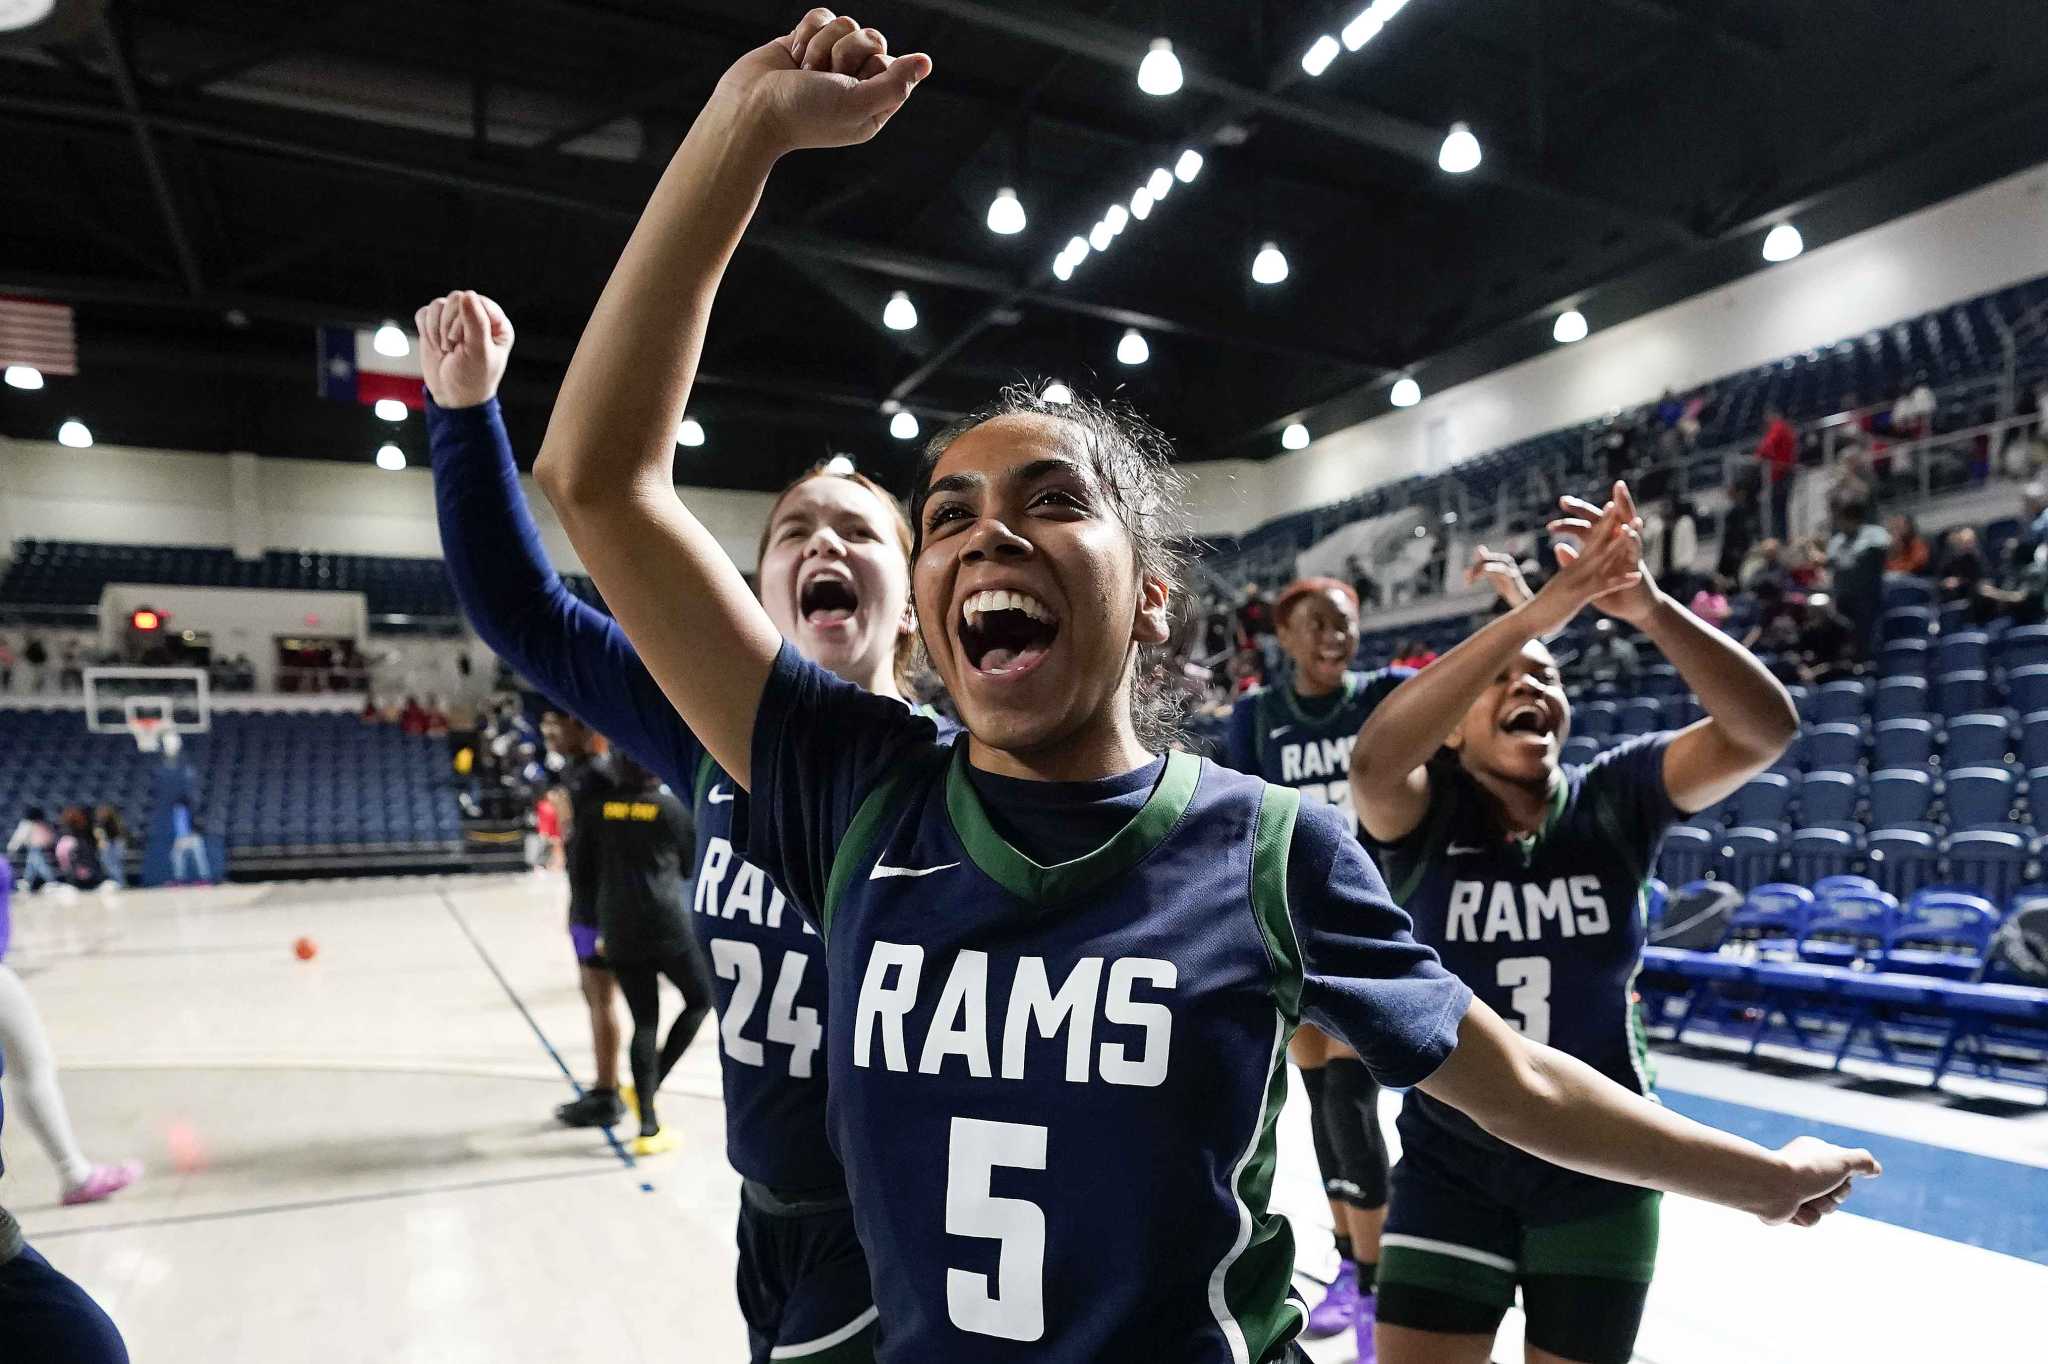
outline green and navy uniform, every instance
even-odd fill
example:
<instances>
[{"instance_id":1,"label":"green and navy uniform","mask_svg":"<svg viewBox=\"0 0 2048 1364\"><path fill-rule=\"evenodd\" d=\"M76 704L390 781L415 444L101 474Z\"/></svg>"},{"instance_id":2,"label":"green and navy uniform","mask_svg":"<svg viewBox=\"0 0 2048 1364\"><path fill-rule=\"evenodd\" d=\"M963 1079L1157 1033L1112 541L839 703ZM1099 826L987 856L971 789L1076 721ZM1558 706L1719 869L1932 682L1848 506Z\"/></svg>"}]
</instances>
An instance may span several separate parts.
<instances>
[{"instance_id":1,"label":"green and navy uniform","mask_svg":"<svg viewBox=\"0 0 2048 1364\"><path fill-rule=\"evenodd\" d=\"M1391 692L1414 673L1412 669L1389 667L1370 672L1347 671L1337 691L1320 697L1301 697L1291 685L1263 686L1234 704L1226 731L1226 766L1300 791L1304 799L1325 802L1350 811L1349 759L1354 740L1368 717Z\"/></svg>"},{"instance_id":2,"label":"green and navy uniform","mask_svg":"<svg viewBox=\"0 0 2048 1364\"><path fill-rule=\"evenodd\" d=\"M1644 888L1665 830L1680 818L1665 785L1662 762L1673 733L1635 737L1583 764L1558 771L1542 828L1530 837L1510 839L1479 785L1447 754L1431 762L1429 807L1416 830L1382 848L1382 862L1396 898L1414 919L1415 931L1474 992L1524 1035L1573 1055L1636 1093L1650 1093L1645 1044L1632 994L1647 929ZM1404 1156L1393 1172L1392 1206L1383 1242L1380 1320L1427 1329L1448 1329L1430 1320L1445 1296L1492 1313L1496 1324L1521 1281L1534 1344L1581 1360L1626 1347L1557 1338L1530 1280L1566 1276L1647 1285L1655 1263L1657 1195L1555 1166L1497 1140L1463 1114L1422 1094L1411 1093L1398 1123Z\"/></svg>"},{"instance_id":3,"label":"green and navy uniform","mask_svg":"<svg viewBox=\"0 0 2048 1364\"><path fill-rule=\"evenodd\" d=\"M1417 943L1341 814L1184 753L1102 782L1030 783L974 771L962 742L815 667L784 646L764 690L753 740L752 789L737 827L745 849L819 925L827 943L829 1123L874 1272L881 1361L1165 1360L1201 1364L1294 1358L1305 1309L1290 1290L1294 1252L1286 1220L1268 1210L1287 1037L1303 1016L1350 1042L1384 1082L1407 1086L1429 1076L1452 1049L1471 994Z\"/></svg>"},{"instance_id":4,"label":"green and navy uniform","mask_svg":"<svg viewBox=\"0 0 2048 1364\"><path fill-rule=\"evenodd\" d=\"M469 409L428 408L438 515L448 573L467 616L484 642L545 694L648 767L689 804L697 839L688 920L714 972L728 1161L743 1178L736 1285L755 1364L772 1359L815 1364L851 1364L872 1359L874 1309L868 1266L852 1223L843 1173L827 1139L822 1049L826 993L822 944L770 878L734 850L733 821L737 788L678 716L615 621L574 597L548 563L528 509L495 399Z\"/></svg>"}]
</instances>

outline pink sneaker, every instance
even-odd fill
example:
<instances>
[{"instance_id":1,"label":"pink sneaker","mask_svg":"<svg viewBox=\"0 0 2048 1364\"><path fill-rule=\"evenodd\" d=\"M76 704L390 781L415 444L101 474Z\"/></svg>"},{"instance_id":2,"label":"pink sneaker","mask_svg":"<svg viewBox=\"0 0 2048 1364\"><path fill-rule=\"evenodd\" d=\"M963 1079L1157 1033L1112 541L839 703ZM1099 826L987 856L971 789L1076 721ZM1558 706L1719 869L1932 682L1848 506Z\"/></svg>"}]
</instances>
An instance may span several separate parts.
<instances>
[{"instance_id":1,"label":"pink sneaker","mask_svg":"<svg viewBox=\"0 0 2048 1364\"><path fill-rule=\"evenodd\" d=\"M141 1177L144 1169L139 1161L129 1160L116 1165L96 1165L83 1182L65 1192L62 1201L64 1205L77 1205L101 1201L129 1186Z\"/></svg>"}]
</instances>

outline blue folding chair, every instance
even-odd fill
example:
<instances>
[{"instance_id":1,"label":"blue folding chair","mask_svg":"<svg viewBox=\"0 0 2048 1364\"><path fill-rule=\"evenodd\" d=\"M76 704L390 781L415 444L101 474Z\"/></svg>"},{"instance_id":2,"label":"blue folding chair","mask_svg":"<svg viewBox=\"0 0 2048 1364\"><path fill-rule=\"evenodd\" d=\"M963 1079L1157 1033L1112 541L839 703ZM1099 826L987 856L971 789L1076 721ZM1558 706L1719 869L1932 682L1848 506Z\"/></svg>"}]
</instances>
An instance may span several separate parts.
<instances>
[{"instance_id":1,"label":"blue folding chair","mask_svg":"<svg viewBox=\"0 0 2048 1364\"><path fill-rule=\"evenodd\" d=\"M2035 664L2015 668L2007 675L2006 685L2008 702L2023 715L2048 708L2048 664Z\"/></svg>"},{"instance_id":2,"label":"blue folding chair","mask_svg":"<svg viewBox=\"0 0 2048 1364\"><path fill-rule=\"evenodd\" d=\"M1815 905L1797 942L1800 959L1825 965L1846 966L1860 958L1873 957L1882 951L1893 929L1899 902L1887 892L1879 891L1835 896Z\"/></svg>"},{"instance_id":3,"label":"blue folding chair","mask_svg":"<svg viewBox=\"0 0 2048 1364\"><path fill-rule=\"evenodd\" d=\"M2005 763L2011 755L2009 722L2000 712L1966 714L1954 717L1946 724L1945 765L1951 769Z\"/></svg>"},{"instance_id":4,"label":"blue folding chair","mask_svg":"<svg viewBox=\"0 0 2048 1364\"><path fill-rule=\"evenodd\" d=\"M1689 824L1679 824L1667 830L1656 860L1658 875L1668 883L1685 884L1706 879L1719 873L1721 832Z\"/></svg>"},{"instance_id":5,"label":"blue folding chair","mask_svg":"<svg viewBox=\"0 0 2048 1364\"><path fill-rule=\"evenodd\" d=\"M1843 680L1823 684L1819 691L1816 718L1823 723L1843 721L1861 724L1869 707L1870 685L1860 680Z\"/></svg>"},{"instance_id":6,"label":"blue folding chair","mask_svg":"<svg viewBox=\"0 0 2048 1364\"><path fill-rule=\"evenodd\" d=\"M1865 852L1868 865L1879 888L1896 897L1904 898L1935 882L1940 871L1940 849L1933 825L1918 827L1883 827L1873 830L1866 841Z\"/></svg>"},{"instance_id":7,"label":"blue folding chair","mask_svg":"<svg viewBox=\"0 0 2048 1364\"><path fill-rule=\"evenodd\" d=\"M1758 885L1746 894L1742 906L1729 919L1727 938L1763 941L1774 939L1798 940L1815 903L1812 893L1804 887L1781 882Z\"/></svg>"},{"instance_id":8,"label":"blue folding chair","mask_svg":"<svg viewBox=\"0 0 2048 1364\"><path fill-rule=\"evenodd\" d=\"M1663 705L1656 697L1634 697L1623 703L1619 719L1619 732L1625 735L1633 736L1657 732L1663 725Z\"/></svg>"},{"instance_id":9,"label":"blue folding chair","mask_svg":"<svg viewBox=\"0 0 2048 1364\"><path fill-rule=\"evenodd\" d=\"M1833 769L1839 771L1853 771L1861 765L1864 747L1864 732L1860 725L1844 722L1831 722L1816 725L1806 732L1805 763L1809 770Z\"/></svg>"},{"instance_id":10,"label":"blue folding chair","mask_svg":"<svg viewBox=\"0 0 2048 1364\"><path fill-rule=\"evenodd\" d=\"M1728 831L1720 840L1720 851L1727 881L1744 890L1775 880L1782 842L1776 829L1750 826L1739 826Z\"/></svg>"},{"instance_id":11,"label":"blue folding chair","mask_svg":"<svg viewBox=\"0 0 2048 1364\"><path fill-rule=\"evenodd\" d=\"M2014 807L2016 780L2008 767L1973 766L1949 769L1946 779L1946 802L1950 824L1955 830L2003 825L2010 820Z\"/></svg>"},{"instance_id":12,"label":"blue folding chair","mask_svg":"<svg viewBox=\"0 0 2048 1364\"><path fill-rule=\"evenodd\" d=\"M1911 896L1888 937L1879 963L1880 969L1958 979L1970 978L1982 971L1989 942L2001 919L1997 909L1981 895L1948 887L1928 887Z\"/></svg>"},{"instance_id":13,"label":"blue folding chair","mask_svg":"<svg viewBox=\"0 0 2048 1364\"><path fill-rule=\"evenodd\" d=\"M1941 636L1936 645L1934 667L1937 675L1970 670L1988 671L1990 659L1989 637L1982 631L1966 631Z\"/></svg>"},{"instance_id":14,"label":"blue folding chair","mask_svg":"<svg viewBox=\"0 0 2048 1364\"><path fill-rule=\"evenodd\" d=\"M1925 768L1932 763L1936 734L1934 723L1920 716L1879 722L1875 727L1872 759L1874 767L1881 769L1917 767Z\"/></svg>"},{"instance_id":15,"label":"blue folding chair","mask_svg":"<svg viewBox=\"0 0 2048 1364\"><path fill-rule=\"evenodd\" d=\"M1925 714L1929 709L1929 684L1924 677L1916 675L1882 677L1874 694L1872 712L1875 719L1881 721Z\"/></svg>"},{"instance_id":16,"label":"blue folding chair","mask_svg":"<svg viewBox=\"0 0 2048 1364\"><path fill-rule=\"evenodd\" d=\"M1740 824L1762 826L1775 825L1786 819L1793 792L1792 780L1782 772L1766 771L1752 778L1738 790L1733 800L1735 818Z\"/></svg>"},{"instance_id":17,"label":"blue folding chair","mask_svg":"<svg viewBox=\"0 0 2048 1364\"><path fill-rule=\"evenodd\" d=\"M1825 901L1838 896L1865 894L1882 889L1874 880L1865 875L1836 873L1825 876L1810 884L1817 901Z\"/></svg>"},{"instance_id":18,"label":"blue folding chair","mask_svg":"<svg viewBox=\"0 0 2048 1364\"><path fill-rule=\"evenodd\" d=\"M1934 612L1928 606L1903 606L1884 610L1879 619L1880 639L1886 642L1902 639L1927 639L1934 633Z\"/></svg>"},{"instance_id":19,"label":"blue folding chair","mask_svg":"<svg viewBox=\"0 0 2048 1364\"><path fill-rule=\"evenodd\" d=\"M1984 710L1992 703L1989 675L1981 668L1941 673L1935 680L1935 709L1946 719ZM2022 704L2021 709L2030 709Z\"/></svg>"},{"instance_id":20,"label":"blue folding chair","mask_svg":"<svg viewBox=\"0 0 2048 1364\"><path fill-rule=\"evenodd\" d=\"M1879 828L1914 824L1926 820L1933 800L1934 784L1932 777L1925 767L1909 768L1886 767L1879 770L1872 776L1870 785L1871 823Z\"/></svg>"},{"instance_id":21,"label":"blue folding chair","mask_svg":"<svg viewBox=\"0 0 2048 1364\"><path fill-rule=\"evenodd\" d=\"M2005 904L2025 881L2031 850L2031 839L2022 831L2014 829L1970 829L1951 834L1946 842L1945 851L1950 881L1982 895L1995 904Z\"/></svg>"},{"instance_id":22,"label":"blue folding chair","mask_svg":"<svg viewBox=\"0 0 2048 1364\"><path fill-rule=\"evenodd\" d=\"M2023 1080L2048 1090L2048 968L2048 905L2035 904L2009 914L1987 947L1985 965L1977 980L1938 984L1936 998L1951 1024L1933 1070L1936 1084L1954 1064L1966 1064L1974 1074L1998 1080Z\"/></svg>"},{"instance_id":23,"label":"blue folding chair","mask_svg":"<svg viewBox=\"0 0 2048 1364\"><path fill-rule=\"evenodd\" d=\"M1810 826L1795 830L1787 847L1787 860L1791 881L1811 885L1826 877L1857 872L1863 851L1860 830L1838 826Z\"/></svg>"},{"instance_id":24,"label":"blue folding chair","mask_svg":"<svg viewBox=\"0 0 2048 1364\"><path fill-rule=\"evenodd\" d=\"M1812 824L1837 824L1854 820L1859 796L1859 781L1854 773L1832 769L1822 769L1807 773L1801 783L1800 801L1802 821Z\"/></svg>"}]
</instances>

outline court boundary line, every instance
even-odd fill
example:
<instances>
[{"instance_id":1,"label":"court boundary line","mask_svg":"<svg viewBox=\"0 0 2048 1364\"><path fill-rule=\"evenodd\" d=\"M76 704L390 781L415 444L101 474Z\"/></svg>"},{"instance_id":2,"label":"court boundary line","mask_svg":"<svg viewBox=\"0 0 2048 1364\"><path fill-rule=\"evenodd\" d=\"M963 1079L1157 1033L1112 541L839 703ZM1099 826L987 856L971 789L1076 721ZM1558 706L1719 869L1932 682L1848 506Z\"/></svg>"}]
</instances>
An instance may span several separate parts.
<instances>
[{"instance_id":1,"label":"court boundary line","mask_svg":"<svg viewBox=\"0 0 2048 1364\"><path fill-rule=\"evenodd\" d=\"M468 923L444 886L435 892L454 921L558 1068L578 1099L584 1097L585 1091L529 1009ZM637 1161L620 1141L611 1127L600 1128L607 1143L626 1169L637 1169Z\"/></svg>"}]
</instances>

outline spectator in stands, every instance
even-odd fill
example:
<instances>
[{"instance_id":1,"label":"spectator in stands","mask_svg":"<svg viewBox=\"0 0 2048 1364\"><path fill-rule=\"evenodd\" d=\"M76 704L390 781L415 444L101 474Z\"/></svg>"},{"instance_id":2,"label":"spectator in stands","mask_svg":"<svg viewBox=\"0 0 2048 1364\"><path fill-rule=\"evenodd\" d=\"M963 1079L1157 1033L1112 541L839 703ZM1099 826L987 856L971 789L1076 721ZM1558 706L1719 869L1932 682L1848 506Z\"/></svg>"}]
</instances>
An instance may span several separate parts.
<instances>
[{"instance_id":1,"label":"spectator in stands","mask_svg":"<svg viewBox=\"0 0 2048 1364\"><path fill-rule=\"evenodd\" d=\"M1666 387L1654 409L1655 421L1659 430L1675 430L1684 416L1685 408L1673 389Z\"/></svg>"},{"instance_id":2,"label":"spectator in stands","mask_svg":"<svg viewBox=\"0 0 2048 1364\"><path fill-rule=\"evenodd\" d=\"M1593 640L1579 656L1572 670L1575 681L1583 685L1609 684L1625 689L1633 685L1640 673L1640 656L1635 644L1617 632L1613 619L1603 616L1595 622Z\"/></svg>"},{"instance_id":3,"label":"spectator in stands","mask_svg":"<svg viewBox=\"0 0 2048 1364\"><path fill-rule=\"evenodd\" d=\"M1889 523L1889 546L1885 566L1887 572L1900 574L1915 575L1924 573L1930 560L1930 551L1926 541L1918 531L1913 516L1901 513L1891 517Z\"/></svg>"},{"instance_id":4,"label":"spectator in stands","mask_svg":"<svg viewBox=\"0 0 2048 1364\"><path fill-rule=\"evenodd\" d=\"M399 720L400 732L408 736L424 736L428 728L427 713L415 696L407 696Z\"/></svg>"},{"instance_id":5,"label":"spectator in stands","mask_svg":"<svg viewBox=\"0 0 2048 1364\"><path fill-rule=\"evenodd\" d=\"M1718 628L1724 627L1733 612L1728 595L1732 585L1724 575L1715 574L1694 595L1688 607L1697 616Z\"/></svg>"},{"instance_id":6,"label":"spectator in stands","mask_svg":"<svg viewBox=\"0 0 2048 1364\"><path fill-rule=\"evenodd\" d=\"M1799 591L1810 592L1825 585L1827 575L1827 562L1825 545L1817 539L1808 538L1791 546L1785 556L1785 571L1791 587Z\"/></svg>"},{"instance_id":7,"label":"spectator in stands","mask_svg":"<svg viewBox=\"0 0 2048 1364\"><path fill-rule=\"evenodd\" d=\"M1698 552L1697 520L1692 506L1675 482L1661 502L1646 518L1642 533L1644 560L1668 592L1681 600L1692 593Z\"/></svg>"},{"instance_id":8,"label":"spectator in stands","mask_svg":"<svg viewBox=\"0 0 2048 1364\"><path fill-rule=\"evenodd\" d=\"M127 886L125 866L128 849L129 834L118 807L111 804L101 804L95 812L93 824L94 836L99 848L100 858L108 881L118 888Z\"/></svg>"},{"instance_id":9,"label":"spectator in stands","mask_svg":"<svg viewBox=\"0 0 2048 1364\"><path fill-rule=\"evenodd\" d=\"M1873 522L1870 502L1861 499L1841 503L1834 511L1835 528L1826 550L1835 606L1849 624L1857 659L1868 658L1881 605L1883 579L1891 538Z\"/></svg>"},{"instance_id":10,"label":"spectator in stands","mask_svg":"<svg viewBox=\"0 0 2048 1364\"><path fill-rule=\"evenodd\" d=\"M0 695L12 691L13 675L16 663L16 657L6 637L0 635Z\"/></svg>"},{"instance_id":11,"label":"spectator in stands","mask_svg":"<svg viewBox=\"0 0 2048 1364\"><path fill-rule=\"evenodd\" d=\"M1397 646L1391 666L1420 669L1435 661L1438 656L1437 652L1421 639L1404 640Z\"/></svg>"},{"instance_id":12,"label":"spectator in stands","mask_svg":"<svg viewBox=\"0 0 2048 1364\"><path fill-rule=\"evenodd\" d=\"M21 658L26 666L26 678L29 692L39 693L43 690L46 678L45 671L49 657L47 648L39 636L27 635Z\"/></svg>"},{"instance_id":13,"label":"spectator in stands","mask_svg":"<svg viewBox=\"0 0 2048 1364\"><path fill-rule=\"evenodd\" d=\"M1741 580L1745 561L1758 541L1758 481L1754 467L1744 467L1729 488L1730 503L1722 519L1722 532L1715 573L1733 582Z\"/></svg>"},{"instance_id":14,"label":"spectator in stands","mask_svg":"<svg viewBox=\"0 0 2048 1364\"><path fill-rule=\"evenodd\" d=\"M58 878L50 858L56 839L56 832L43 809L35 805L28 805L5 847L9 856L20 850L24 858L22 883L28 893L35 894L44 884L55 882Z\"/></svg>"},{"instance_id":15,"label":"spectator in stands","mask_svg":"<svg viewBox=\"0 0 2048 1364\"><path fill-rule=\"evenodd\" d=\"M1803 660L1800 649L1803 618L1801 608L1785 601L1781 593L1769 600L1767 612L1741 643L1764 661L1774 676L1788 685L1810 685L1813 679Z\"/></svg>"},{"instance_id":16,"label":"spectator in stands","mask_svg":"<svg viewBox=\"0 0 2048 1364\"><path fill-rule=\"evenodd\" d=\"M365 702L359 717L362 723L366 725L373 725L381 722L382 716L378 708L374 695L366 695Z\"/></svg>"},{"instance_id":17,"label":"spectator in stands","mask_svg":"<svg viewBox=\"0 0 2048 1364\"><path fill-rule=\"evenodd\" d=\"M180 798L173 806L171 812L172 842L170 850L171 878L174 883L211 883L212 874L203 827L196 811L190 801Z\"/></svg>"},{"instance_id":18,"label":"spectator in stands","mask_svg":"<svg viewBox=\"0 0 2048 1364\"><path fill-rule=\"evenodd\" d=\"M1966 604L1966 619L1977 626L1986 623L1995 612L1997 603L1985 597L1982 590L1986 586L1987 570L1974 527L1964 526L1950 531L1947 537L1947 551L1940 569L1940 588L1944 602L1961 602Z\"/></svg>"},{"instance_id":19,"label":"spectator in stands","mask_svg":"<svg viewBox=\"0 0 2048 1364\"><path fill-rule=\"evenodd\" d=\"M1256 648L1260 639L1272 636L1273 628L1270 605L1256 583L1247 583L1244 588L1237 614L1240 642Z\"/></svg>"},{"instance_id":20,"label":"spectator in stands","mask_svg":"<svg viewBox=\"0 0 2048 1364\"><path fill-rule=\"evenodd\" d=\"M66 884L81 890L95 889L105 878L89 815L82 806L70 806L61 811L54 853L60 879Z\"/></svg>"},{"instance_id":21,"label":"spectator in stands","mask_svg":"<svg viewBox=\"0 0 2048 1364\"><path fill-rule=\"evenodd\" d=\"M2036 481L2028 484L2023 493L2023 513L2020 540L2026 542L2024 553L2030 556L2034 548L2048 543L2048 483Z\"/></svg>"},{"instance_id":22,"label":"spectator in stands","mask_svg":"<svg viewBox=\"0 0 2048 1364\"><path fill-rule=\"evenodd\" d=\"M1899 440L1914 440L1930 434L1937 407L1935 396L1927 381L1926 371L1917 371L1909 385L1903 387L1891 410L1890 423L1892 432Z\"/></svg>"},{"instance_id":23,"label":"spectator in stands","mask_svg":"<svg viewBox=\"0 0 2048 1364\"><path fill-rule=\"evenodd\" d=\"M1765 407L1766 426L1756 451L1769 491L1770 515L1767 529L1781 539L1787 535L1789 507L1799 455L1799 435L1776 404Z\"/></svg>"},{"instance_id":24,"label":"spectator in stands","mask_svg":"<svg viewBox=\"0 0 2048 1364\"><path fill-rule=\"evenodd\" d=\"M60 674L60 691L69 692L81 690L83 683L83 662L79 644L74 639L64 646L61 657Z\"/></svg>"},{"instance_id":25,"label":"spectator in stands","mask_svg":"<svg viewBox=\"0 0 2048 1364\"><path fill-rule=\"evenodd\" d=\"M1855 626L1826 593L1815 593L1801 607L1797 649L1802 669L1802 681L1809 686L1852 677L1859 671L1863 658Z\"/></svg>"}]
</instances>

